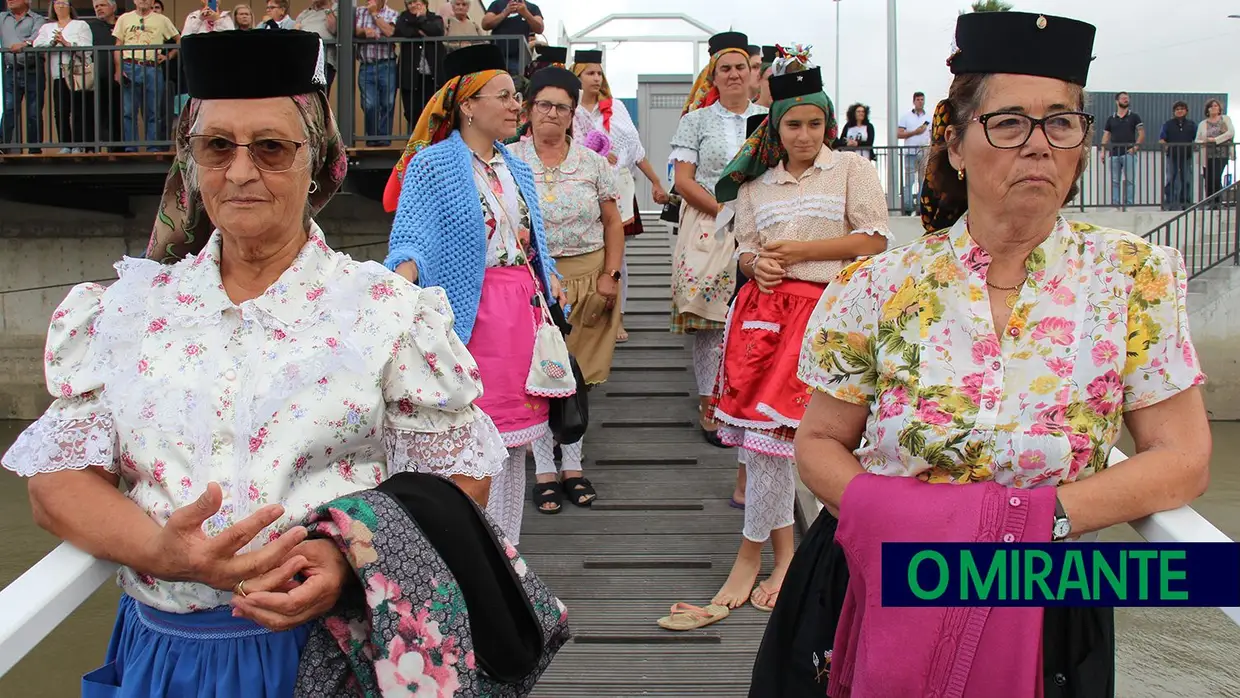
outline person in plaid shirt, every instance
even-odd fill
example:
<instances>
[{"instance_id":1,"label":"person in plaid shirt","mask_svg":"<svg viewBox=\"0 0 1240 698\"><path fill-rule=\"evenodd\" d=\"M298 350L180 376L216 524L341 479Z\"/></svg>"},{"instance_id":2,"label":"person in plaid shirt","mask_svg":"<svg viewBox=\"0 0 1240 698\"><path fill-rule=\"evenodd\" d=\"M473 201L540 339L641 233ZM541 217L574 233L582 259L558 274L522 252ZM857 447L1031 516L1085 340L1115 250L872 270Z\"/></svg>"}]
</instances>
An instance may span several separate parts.
<instances>
[{"instance_id":1,"label":"person in plaid shirt","mask_svg":"<svg viewBox=\"0 0 1240 698\"><path fill-rule=\"evenodd\" d=\"M365 134L368 138L390 136L394 111L397 80L396 49L393 43L372 43L364 41L392 37L399 14L380 0L369 0L365 6L357 8L355 15L355 36L363 41L358 43L357 52L359 66L358 80L364 117ZM367 146L390 146L390 140L366 140Z\"/></svg>"}]
</instances>

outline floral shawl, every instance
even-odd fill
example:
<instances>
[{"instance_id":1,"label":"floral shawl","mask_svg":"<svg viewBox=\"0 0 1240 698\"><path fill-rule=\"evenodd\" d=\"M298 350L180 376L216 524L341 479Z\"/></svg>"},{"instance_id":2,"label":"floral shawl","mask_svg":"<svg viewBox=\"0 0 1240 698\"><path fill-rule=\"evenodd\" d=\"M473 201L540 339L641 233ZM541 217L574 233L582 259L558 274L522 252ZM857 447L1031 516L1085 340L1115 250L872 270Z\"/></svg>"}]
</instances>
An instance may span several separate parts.
<instances>
[{"instance_id":1,"label":"floral shawl","mask_svg":"<svg viewBox=\"0 0 1240 698\"><path fill-rule=\"evenodd\" d=\"M823 110L827 117L826 132L824 142L829 145L836 140L836 121L832 102L825 93L820 92L815 94L773 102L767 117L745 142L736 156L725 170L715 189L716 199L722 204L736 199L741 185L748 181L755 179L787 158L787 153L779 137L779 124L785 114L793 107L807 104L817 106Z\"/></svg>"},{"instance_id":2,"label":"floral shawl","mask_svg":"<svg viewBox=\"0 0 1240 698\"><path fill-rule=\"evenodd\" d=\"M203 101L192 98L181 113L176 140L176 154L166 181L145 256L169 265L200 252L215 228L205 212L200 193L187 186L185 178L190 157L189 135ZM314 187L308 198L311 215L318 214L339 189L347 173L347 158L336 122L324 94L319 92L292 97L305 122L307 130L307 145L316 144L318 149L310 153Z\"/></svg>"},{"instance_id":3,"label":"floral shawl","mask_svg":"<svg viewBox=\"0 0 1240 698\"><path fill-rule=\"evenodd\" d=\"M384 210L391 214L397 210L404 174L410 159L421 150L446 139L458 126L456 119L457 105L474 96L491 80L505 72L500 70L487 70L450 79L434 94L422 112L401 157L391 173L383 194Z\"/></svg>"}]
</instances>

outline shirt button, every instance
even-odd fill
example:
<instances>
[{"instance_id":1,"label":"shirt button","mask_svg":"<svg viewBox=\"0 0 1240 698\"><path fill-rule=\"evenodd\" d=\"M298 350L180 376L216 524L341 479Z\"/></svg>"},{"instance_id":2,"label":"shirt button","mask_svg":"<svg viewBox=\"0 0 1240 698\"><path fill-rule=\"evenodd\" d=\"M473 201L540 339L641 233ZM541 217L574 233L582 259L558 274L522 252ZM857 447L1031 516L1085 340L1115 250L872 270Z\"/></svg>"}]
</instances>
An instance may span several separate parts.
<instances>
[{"instance_id":1,"label":"shirt button","mask_svg":"<svg viewBox=\"0 0 1240 698\"><path fill-rule=\"evenodd\" d=\"M224 376L226 380L231 381L235 381L236 377L236 372L232 369L230 369L225 372Z\"/></svg>"},{"instance_id":2,"label":"shirt button","mask_svg":"<svg viewBox=\"0 0 1240 698\"><path fill-rule=\"evenodd\" d=\"M1003 535L1003 542L1008 543L1013 543L1015 540L1015 536L1010 533Z\"/></svg>"},{"instance_id":3,"label":"shirt button","mask_svg":"<svg viewBox=\"0 0 1240 698\"><path fill-rule=\"evenodd\" d=\"M1019 335L1019 329L1015 327L1013 327L1008 330L1011 337L1016 337Z\"/></svg>"},{"instance_id":4,"label":"shirt button","mask_svg":"<svg viewBox=\"0 0 1240 698\"><path fill-rule=\"evenodd\" d=\"M1017 496L1012 496L1009 500L1009 504L1012 506L1018 506L1021 504L1021 500Z\"/></svg>"},{"instance_id":5,"label":"shirt button","mask_svg":"<svg viewBox=\"0 0 1240 698\"><path fill-rule=\"evenodd\" d=\"M997 371L1001 370L1001 366L1000 362L996 361L991 364L991 366L992 370Z\"/></svg>"},{"instance_id":6,"label":"shirt button","mask_svg":"<svg viewBox=\"0 0 1240 698\"><path fill-rule=\"evenodd\" d=\"M985 404L986 409L993 409L995 406L995 401L992 399L988 399Z\"/></svg>"},{"instance_id":7,"label":"shirt button","mask_svg":"<svg viewBox=\"0 0 1240 698\"><path fill-rule=\"evenodd\" d=\"M1058 686L1062 686L1066 685L1067 681L1066 676L1062 673L1056 673L1053 678L1054 683Z\"/></svg>"}]
</instances>

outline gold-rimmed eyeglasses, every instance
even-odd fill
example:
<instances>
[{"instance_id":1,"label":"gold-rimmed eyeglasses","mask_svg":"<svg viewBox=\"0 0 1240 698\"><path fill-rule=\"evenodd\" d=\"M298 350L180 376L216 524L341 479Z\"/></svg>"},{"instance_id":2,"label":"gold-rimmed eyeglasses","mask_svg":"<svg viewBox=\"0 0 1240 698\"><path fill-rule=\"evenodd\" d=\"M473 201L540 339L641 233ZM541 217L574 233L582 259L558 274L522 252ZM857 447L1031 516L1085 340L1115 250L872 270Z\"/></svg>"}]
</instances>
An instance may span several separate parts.
<instances>
[{"instance_id":1,"label":"gold-rimmed eyeglasses","mask_svg":"<svg viewBox=\"0 0 1240 698\"><path fill-rule=\"evenodd\" d=\"M231 166L236 156L238 149L243 148L249 152L249 157L257 169L270 173L279 173L287 171L294 166L298 152L305 142L273 138L263 138L247 143L237 143L223 136L198 134L189 137L190 156L197 165L210 169L223 169Z\"/></svg>"},{"instance_id":2,"label":"gold-rimmed eyeglasses","mask_svg":"<svg viewBox=\"0 0 1240 698\"><path fill-rule=\"evenodd\" d=\"M497 93L483 94L476 94L471 97L471 99L493 98L502 103L520 102L520 101L516 94L509 91L505 90Z\"/></svg>"},{"instance_id":3,"label":"gold-rimmed eyeglasses","mask_svg":"<svg viewBox=\"0 0 1240 698\"><path fill-rule=\"evenodd\" d=\"M1087 113L1074 111L1054 113L1038 119L1018 112L994 112L980 115L971 120L981 124L989 144L998 149L1013 149L1022 147L1027 143L1035 128L1041 128L1050 146L1059 149L1072 149L1080 146L1085 141L1095 116Z\"/></svg>"}]
</instances>

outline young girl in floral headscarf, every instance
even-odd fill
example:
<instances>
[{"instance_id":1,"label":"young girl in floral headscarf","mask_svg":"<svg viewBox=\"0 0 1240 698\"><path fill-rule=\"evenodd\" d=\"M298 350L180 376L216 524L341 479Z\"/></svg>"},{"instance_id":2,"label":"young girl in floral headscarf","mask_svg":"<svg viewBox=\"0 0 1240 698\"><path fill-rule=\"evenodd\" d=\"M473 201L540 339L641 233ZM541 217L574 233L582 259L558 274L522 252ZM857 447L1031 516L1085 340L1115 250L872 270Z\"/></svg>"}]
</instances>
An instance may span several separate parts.
<instances>
[{"instance_id":1,"label":"young girl in floral headscarf","mask_svg":"<svg viewBox=\"0 0 1240 698\"><path fill-rule=\"evenodd\" d=\"M820 69L808 67L808 53L800 50L782 54L769 81L773 102L769 118L752 134L714 189L720 202L734 201L736 237L742 270L754 281L741 287L728 320L722 365L711 404L713 416L720 424L719 435L724 444L738 447L738 460L747 466L746 505L742 544L730 575L706 612L716 617L751 600L761 611L773 608L794 550L792 527L796 484L792 441L808 401L808 389L797 377L797 361L808 320L827 283L841 270L844 261L885 251L889 232L884 195L874 167L854 153L831 151L837 128L832 103L823 91ZM755 587L761 564L761 550L768 538L774 547L775 565L770 577Z\"/></svg>"}]
</instances>

